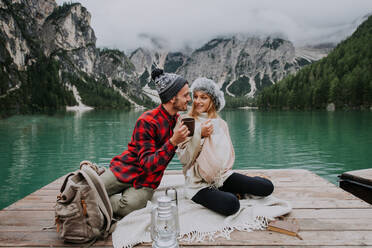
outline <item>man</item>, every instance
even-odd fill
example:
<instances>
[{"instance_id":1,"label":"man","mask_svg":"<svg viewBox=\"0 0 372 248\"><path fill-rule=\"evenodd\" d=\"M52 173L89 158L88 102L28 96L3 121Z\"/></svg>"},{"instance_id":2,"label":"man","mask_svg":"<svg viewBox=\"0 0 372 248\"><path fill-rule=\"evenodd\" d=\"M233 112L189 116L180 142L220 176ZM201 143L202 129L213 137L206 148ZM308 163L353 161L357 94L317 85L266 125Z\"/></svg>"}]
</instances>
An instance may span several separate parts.
<instances>
[{"instance_id":1,"label":"man","mask_svg":"<svg viewBox=\"0 0 372 248\"><path fill-rule=\"evenodd\" d=\"M162 103L155 109L145 112L137 119L131 140L128 145L128 149L124 151L121 155L115 156L112 160L109 169L104 172L101 176L109 196L113 211L115 216L120 218L125 216L135 210L145 207L148 200L152 198L155 189L158 187L163 176L164 171L174 155L177 145L186 140L189 132L185 124L175 128L178 116L178 112L187 110L187 104L191 100L189 92L188 82L179 75L169 73L165 73L160 69L155 69L151 75Z\"/></svg>"}]
</instances>

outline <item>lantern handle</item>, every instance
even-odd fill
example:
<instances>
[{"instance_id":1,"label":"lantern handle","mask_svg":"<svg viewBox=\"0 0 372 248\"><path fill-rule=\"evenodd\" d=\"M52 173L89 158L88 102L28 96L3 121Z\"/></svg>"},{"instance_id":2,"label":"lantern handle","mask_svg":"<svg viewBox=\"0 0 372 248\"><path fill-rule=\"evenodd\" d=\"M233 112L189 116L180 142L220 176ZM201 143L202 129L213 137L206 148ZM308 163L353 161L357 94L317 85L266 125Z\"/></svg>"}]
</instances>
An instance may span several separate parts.
<instances>
[{"instance_id":1,"label":"lantern handle","mask_svg":"<svg viewBox=\"0 0 372 248\"><path fill-rule=\"evenodd\" d=\"M171 200L176 202L176 205L178 205L178 199L177 192L176 188L172 187L168 187L167 189L166 187L165 194L165 195L171 198ZM174 191L174 195L175 197L174 199L172 198L168 195L168 191L170 191L170 190Z\"/></svg>"}]
</instances>

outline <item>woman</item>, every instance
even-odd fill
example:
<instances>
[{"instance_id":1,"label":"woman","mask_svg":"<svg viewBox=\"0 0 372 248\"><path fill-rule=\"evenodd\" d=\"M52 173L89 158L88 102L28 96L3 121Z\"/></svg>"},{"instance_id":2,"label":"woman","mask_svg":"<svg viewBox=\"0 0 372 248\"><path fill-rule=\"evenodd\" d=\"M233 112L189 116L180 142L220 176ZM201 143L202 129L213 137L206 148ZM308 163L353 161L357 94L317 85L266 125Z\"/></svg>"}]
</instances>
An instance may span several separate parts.
<instances>
[{"instance_id":1,"label":"woman","mask_svg":"<svg viewBox=\"0 0 372 248\"><path fill-rule=\"evenodd\" d=\"M215 82L206 78L198 78L192 83L191 90L193 94L193 102L192 107L187 117L195 117L195 128L194 135L178 146L177 154L183 166L183 170L185 177L185 191L186 197L199 204L205 207L223 215L228 216L236 213L240 207L238 195L248 194L258 196L269 196L273 191L274 187L270 180L260 177L251 177L233 172L232 168L235 158L233 147L226 122L218 116L217 112L221 111L225 104L223 92L219 90Z\"/></svg>"}]
</instances>

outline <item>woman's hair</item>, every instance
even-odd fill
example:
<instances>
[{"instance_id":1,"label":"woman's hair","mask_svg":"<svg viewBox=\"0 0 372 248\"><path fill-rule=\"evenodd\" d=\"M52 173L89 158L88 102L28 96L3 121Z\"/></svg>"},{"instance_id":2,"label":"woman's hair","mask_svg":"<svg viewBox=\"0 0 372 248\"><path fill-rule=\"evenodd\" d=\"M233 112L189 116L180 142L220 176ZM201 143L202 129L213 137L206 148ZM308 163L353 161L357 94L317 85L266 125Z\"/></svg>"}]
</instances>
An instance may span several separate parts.
<instances>
[{"instance_id":1,"label":"woman's hair","mask_svg":"<svg viewBox=\"0 0 372 248\"><path fill-rule=\"evenodd\" d=\"M206 92L200 90L202 92L206 94L210 100L209 106L208 106L207 110L208 118L216 118L218 116L216 108L211 96ZM195 109L194 100L192 106L192 107L188 114L196 119L198 118L198 114ZM197 91L200 91L196 89L193 93Z\"/></svg>"}]
</instances>

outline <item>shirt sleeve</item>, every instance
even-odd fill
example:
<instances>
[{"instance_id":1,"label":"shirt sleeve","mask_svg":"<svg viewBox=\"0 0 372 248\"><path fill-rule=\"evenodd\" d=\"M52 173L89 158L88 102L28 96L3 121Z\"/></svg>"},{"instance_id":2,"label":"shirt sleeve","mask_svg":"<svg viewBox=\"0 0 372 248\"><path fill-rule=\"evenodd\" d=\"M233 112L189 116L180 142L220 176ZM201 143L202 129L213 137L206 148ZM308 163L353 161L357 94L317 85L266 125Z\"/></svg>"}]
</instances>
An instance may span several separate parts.
<instances>
[{"instance_id":1,"label":"shirt sleeve","mask_svg":"<svg viewBox=\"0 0 372 248\"><path fill-rule=\"evenodd\" d=\"M166 168L168 164L173 157L175 153L175 148L168 139L161 147L157 149L156 142L158 138L156 133L154 125L143 119L137 120L136 128L136 132L134 136L137 152L138 150L138 157L141 168L148 173L154 173L162 171Z\"/></svg>"}]
</instances>

